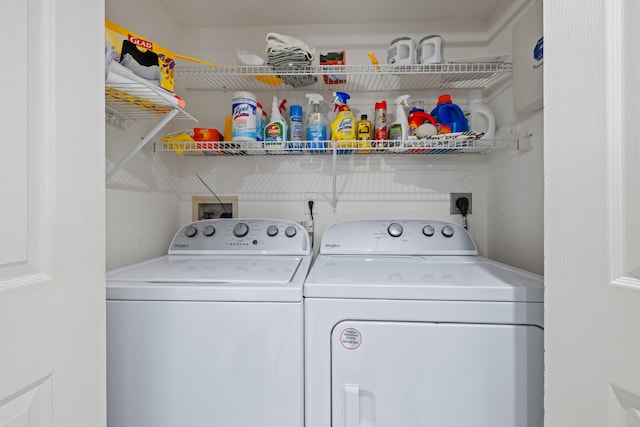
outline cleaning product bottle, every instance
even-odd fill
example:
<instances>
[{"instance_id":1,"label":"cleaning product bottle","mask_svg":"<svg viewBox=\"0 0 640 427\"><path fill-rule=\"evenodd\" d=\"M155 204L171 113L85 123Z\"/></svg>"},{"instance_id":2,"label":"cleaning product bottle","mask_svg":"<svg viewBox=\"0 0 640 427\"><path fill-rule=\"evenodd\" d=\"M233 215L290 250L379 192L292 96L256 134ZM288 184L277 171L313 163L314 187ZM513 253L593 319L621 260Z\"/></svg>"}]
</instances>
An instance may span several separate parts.
<instances>
[{"instance_id":1,"label":"cleaning product bottle","mask_svg":"<svg viewBox=\"0 0 640 427\"><path fill-rule=\"evenodd\" d=\"M306 126L306 135L307 147L310 153L322 153L327 147L327 142L328 138L327 131L327 121L320 104L324 99L322 95L318 94L306 94L307 97L311 106L311 111L307 113Z\"/></svg>"},{"instance_id":2,"label":"cleaning product bottle","mask_svg":"<svg viewBox=\"0 0 640 427\"><path fill-rule=\"evenodd\" d=\"M388 132L389 145L394 148L394 152L405 146L405 142L407 141L409 132L409 125L408 120L404 106L408 106L407 100L411 95L402 95L395 99L396 111L395 121L389 125Z\"/></svg>"},{"instance_id":3,"label":"cleaning product bottle","mask_svg":"<svg viewBox=\"0 0 640 427\"><path fill-rule=\"evenodd\" d=\"M480 139L493 139L495 136L495 117L490 107L484 103L482 94L480 91L474 90L469 93L468 100L469 98L468 104L464 111L464 115L468 122L469 130L479 133L485 133Z\"/></svg>"},{"instance_id":4,"label":"cleaning product bottle","mask_svg":"<svg viewBox=\"0 0 640 427\"><path fill-rule=\"evenodd\" d=\"M357 124L358 154L367 154L371 151L369 149L371 146L371 122L367 118L367 114L362 114L360 119Z\"/></svg>"},{"instance_id":5,"label":"cleaning product bottle","mask_svg":"<svg viewBox=\"0 0 640 427\"><path fill-rule=\"evenodd\" d=\"M256 143L246 143L248 148L246 152L249 154L264 154L265 152L263 148L264 129L267 120L266 113L263 109L261 103L257 102L256 115Z\"/></svg>"},{"instance_id":6,"label":"cleaning product bottle","mask_svg":"<svg viewBox=\"0 0 640 427\"><path fill-rule=\"evenodd\" d=\"M412 107L408 116L409 129L409 133L408 140L417 139L417 129L425 123L429 123L436 127L436 122L434 118L430 114L426 113L424 109L424 102L419 100L414 102Z\"/></svg>"},{"instance_id":7,"label":"cleaning product bottle","mask_svg":"<svg viewBox=\"0 0 640 427\"><path fill-rule=\"evenodd\" d=\"M343 150L338 150L338 154L347 154L352 151L347 148L352 148L357 144L355 143L356 137L355 116L347 105L347 101L351 96L344 92L334 92L333 94L335 97L333 102L334 106L334 110L339 110L331 125L332 140L337 144L336 148L340 148Z\"/></svg>"},{"instance_id":8,"label":"cleaning product bottle","mask_svg":"<svg viewBox=\"0 0 640 427\"><path fill-rule=\"evenodd\" d=\"M256 98L253 93L244 91L239 91L234 93L232 104L232 141L256 141Z\"/></svg>"},{"instance_id":9,"label":"cleaning product bottle","mask_svg":"<svg viewBox=\"0 0 640 427\"><path fill-rule=\"evenodd\" d=\"M287 133L287 126L285 121L280 113L277 96L274 96L272 104L271 119L269 123L265 127L263 145L267 151L272 153L281 151L282 150Z\"/></svg>"},{"instance_id":10,"label":"cleaning product bottle","mask_svg":"<svg viewBox=\"0 0 640 427\"><path fill-rule=\"evenodd\" d=\"M435 119L438 125L438 133L460 132L464 132L469 130L467 121L461 108L452 102L451 96L448 94L439 95L437 106L431 111L431 114Z\"/></svg>"},{"instance_id":11,"label":"cleaning product bottle","mask_svg":"<svg viewBox=\"0 0 640 427\"><path fill-rule=\"evenodd\" d=\"M385 100L375 103L374 118L374 134L373 136L376 141L376 147L382 147L386 146L387 134L387 121L386 117L387 111L387 105Z\"/></svg>"},{"instance_id":12,"label":"cleaning product bottle","mask_svg":"<svg viewBox=\"0 0 640 427\"><path fill-rule=\"evenodd\" d=\"M301 152L302 146L302 123L303 119L302 112L302 105L292 105L290 108L290 141L286 143L289 152Z\"/></svg>"}]
</instances>

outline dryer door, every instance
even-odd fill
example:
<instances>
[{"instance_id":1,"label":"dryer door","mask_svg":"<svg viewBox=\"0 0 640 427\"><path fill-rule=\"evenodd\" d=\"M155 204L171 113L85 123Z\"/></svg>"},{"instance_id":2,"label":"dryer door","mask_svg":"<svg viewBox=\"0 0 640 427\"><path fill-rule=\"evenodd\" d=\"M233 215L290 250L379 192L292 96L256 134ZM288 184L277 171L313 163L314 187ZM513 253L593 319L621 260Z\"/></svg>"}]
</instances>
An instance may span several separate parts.
<instances>
[{"instance_id":1,"label":"dryer door","mask_svg":"<svg viewBox=\"0 0 640 427\"><path fill-rule=\"evenodd\" d=\"M537 326L404 322L344 321L335 326L332 335L332 427L389 426L417 427L434 426L517 427L541 427L543 423L543 330Z\"/></svg>"}]
</instances>

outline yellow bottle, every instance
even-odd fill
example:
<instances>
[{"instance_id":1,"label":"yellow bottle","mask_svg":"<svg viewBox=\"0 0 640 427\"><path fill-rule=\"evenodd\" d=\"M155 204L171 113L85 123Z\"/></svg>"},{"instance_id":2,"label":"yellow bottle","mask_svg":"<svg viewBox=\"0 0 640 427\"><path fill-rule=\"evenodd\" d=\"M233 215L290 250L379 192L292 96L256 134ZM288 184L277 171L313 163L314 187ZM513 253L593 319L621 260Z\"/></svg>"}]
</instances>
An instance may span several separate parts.
<instances>
[{"instance_id":1,"label":"yellow bottle","mask_svg":"<svg viewBox=\"0 0 640 427\"><path fill-rule=\"evenodd\" d=\"M352 153L350 149L357 146L356 135L355 116L347 105L347 101L350 97L347 93L341 92L334 92L335 98L333 102L335 106L338 110L338 114L331 124L331 137L333 142L339 150L338 149L338 154L347 154Z\"/></svg>"},{"instance_id":2,"label":"yellow bottle","mask_svg":"<svg viewBox=\"0 0 640 427\"><path fill-rule=\"evenodd\" d=\"M371 121L367 120L367 115L362 113L361 118L358 122L357 127L358 153L361 154L367 154L371 151L369 149L371 146L372 128Z\"/></svg>"}]
</instances>

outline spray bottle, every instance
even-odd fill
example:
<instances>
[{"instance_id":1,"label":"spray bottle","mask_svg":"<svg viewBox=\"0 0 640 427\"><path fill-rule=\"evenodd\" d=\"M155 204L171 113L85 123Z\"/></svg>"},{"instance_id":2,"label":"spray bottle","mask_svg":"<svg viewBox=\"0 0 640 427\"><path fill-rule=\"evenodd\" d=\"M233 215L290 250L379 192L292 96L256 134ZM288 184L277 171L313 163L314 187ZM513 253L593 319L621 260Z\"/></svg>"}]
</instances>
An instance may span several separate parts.
<instances>
[{"instance_id":1,"label":"spray bottle","mask_svg":"<svg viewBox=\"0 0 640 427\"><path fill-rule=\"evenodd\" d=\"M309 153L322 153L327 147L327 121L319 102L325 101L321 94L306 94L307 97L311 106L311 111L307 113L306 124L306 133L307 147L310 148Z\"/></svg>"},{"instance_id":2,"label":"spray bottle","mask_svg":"<svg viewBox=\"0 0 640 427\"><path fill-rule=\"evenodd\" d=\"M271 118L270 122L265 127L263 144L267 152L277 152L282 150L287 133L287 125L279 110L279 105L277 96L274 96L272 105Z\"/></svg>"},{"instance_id":3,"label":"spray bottle","mask_svg":"<svg viewBox=\"0 0 640 427\"><path fill-rule=\"evenodd\" d=\"M333 94L335 97L333 101L334 106L334 110L338 110L337 116L333 121L331 125L332 141L336 141L337 148L342 148L342 150L338 150L338 154L347 154L351 152L351 150L344 150L346 148L352 148L357 145L356 138L356 123L355 116L347 105L347 101L351 96L344 92L334 92Z\"/></svg>"},{"instance_id":4,"label":"spray bottle","mask_svg":"<svg viewBox=\"0 0 640 427\"><path fill-rule=\"evenodd\" d=\"M409 125L408 120L404 106L409 106L407 100L411 95L402 95L395 99L396 111L395 121L388 127L388 139L390 140L389 145L395 149L403 147L408 138L409 132Z\"/></svg>"},{"instance_id":5,"label":"spray bottle","mask_svg":"<svg viewBox=\"0 0 640 427\"><path fill-rule=\"evenodd\" d=\"M303 122L302 106L296 104L290 106L290 142L285 143L290 152L302 152Z\"/></svg>"}]
</instances>

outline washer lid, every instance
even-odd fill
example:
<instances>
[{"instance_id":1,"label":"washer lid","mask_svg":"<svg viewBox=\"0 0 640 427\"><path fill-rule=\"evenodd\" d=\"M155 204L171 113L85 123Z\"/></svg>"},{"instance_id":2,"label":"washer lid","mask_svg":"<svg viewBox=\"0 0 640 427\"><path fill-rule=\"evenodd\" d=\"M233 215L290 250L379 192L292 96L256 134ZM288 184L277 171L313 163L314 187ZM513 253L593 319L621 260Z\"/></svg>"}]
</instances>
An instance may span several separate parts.
<instances>
[{"instance_id":1,"label":"washer lid","mask_svg":"<svg viewBox=\"0 0 640 427\"><path fill-rule=\"evenodd\" d=\"M316 260L310 272L304 287L304 296L321 298L386 299L423 300L484 301L543 302L544 290L542 277L519 269L478 256L373 256L349 255L321 255Z\"/></svg>"},{"instance_id":2,"label":"washer lid","mask_svg":"<svg viewBox=\"0 0 640 427\"><path fill-rule=\"evenodd\" d=\"M172 255L161 257L112 271L107 274L107 300L172 300L243 301L301 301L302 285L310 264L310 257L292 256Z\"/></svg>"}]
</instances>

